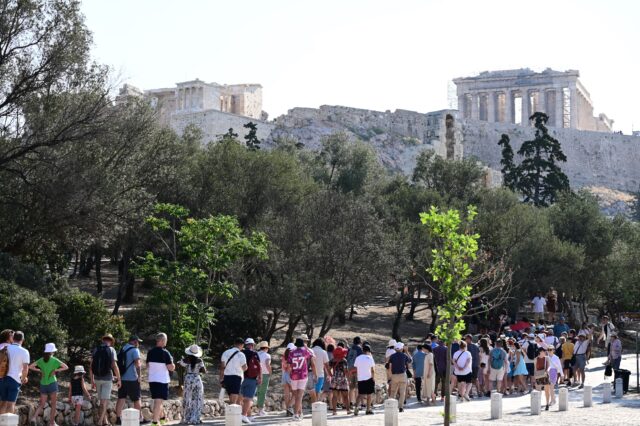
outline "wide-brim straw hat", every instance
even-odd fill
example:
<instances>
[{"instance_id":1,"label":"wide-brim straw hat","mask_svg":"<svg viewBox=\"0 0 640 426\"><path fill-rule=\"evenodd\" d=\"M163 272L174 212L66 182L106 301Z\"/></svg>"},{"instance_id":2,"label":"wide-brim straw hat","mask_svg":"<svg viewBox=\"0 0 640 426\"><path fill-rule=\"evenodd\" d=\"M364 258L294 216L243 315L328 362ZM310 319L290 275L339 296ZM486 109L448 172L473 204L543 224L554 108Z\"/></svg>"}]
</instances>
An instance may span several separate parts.
<instances>
[{"instance_id":1,"label":"wide-brim straw hat","mask_svg":"<svg viewBox=\"0 0 640 426\"><path fill-rule=\"evenodd\" d=\"M261 341L258 345L258 349L270 348L269 347L269 343L266 341Z\"/></svg>"},{"instance_id":2,"label":"wide-brim straw hat","mask_svg":"<svg viewBox=\"0 0 640 426\"><path fill-rule=\"evenodd\" d=\"M202 348L195 344L190 346L185 349L185 353L186 355L190 355L198 358L202 357L203 353L203 352Z\"/></svg>"},{"instance_id":3,"label":"wide-brim straw hat","mask_svg":"<svg viewBox=\"0 0 640 426\"><path fill-rule=\"evenodd\" d=\"M103 336L102 336L101 340L109 340L113 343L115 343L115 339L112 334L108 333Z\"/></svg>"}]
</instances>

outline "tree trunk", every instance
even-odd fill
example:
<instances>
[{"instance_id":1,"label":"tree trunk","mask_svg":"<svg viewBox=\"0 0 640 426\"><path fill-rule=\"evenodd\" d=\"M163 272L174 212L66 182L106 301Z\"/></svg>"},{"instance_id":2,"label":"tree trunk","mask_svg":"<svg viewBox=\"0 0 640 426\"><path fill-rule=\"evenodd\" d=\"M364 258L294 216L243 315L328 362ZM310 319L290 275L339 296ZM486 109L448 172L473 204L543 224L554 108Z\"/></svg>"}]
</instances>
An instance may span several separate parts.
<instances>
[{"instance_id":1,"label":"tree trunk","mask_svg":"<svg viewBox=\"0 0 640 426\"><path fill-rule=\"evenodd\" d=\"M97 292L98 294L102 294L103 290L103 284L101 272L101 266L102 252L101 248L97 247L95 251L95 255L94 259L95 263L95 270L96 278Z\"/></svg>"},{"instance_id":2,"label":"tree trunk","mask_svg":"<svg viewBox=\"0 0 640 426\"><path fill-rule=\"evenodd\" d=\"M355 313L355 308L354 304L351 304L350 307L349 320L352 321Z\"/></svg>"},{"instance_id":3,"label":"tree trunk","mask_svg":"<svg viewBox=\"0 0 640 426\"><path fill-rule=\"evenodd\" d=\"M421 294L421 288L422 287L418 286L417 293L417 298L414 292L412 287L410 290L411 299L410 304L410 310L404 318L408 321L413 321L415 318L415 312L420 300Z\"/></svg>"},{"instance_id":4,"label":"tree trunk","mask_svg":"<svg viewBox=\"0 0 640 426\"><path fill-rule=\"evenodd\" d=\"M400 340L399 329L402 318L403 313L406 305L406 300L401 295L397 305L396 306L397 311L394 320L392 328L392 338L399 341Z\"/></svg>"},{"instance_id":5,"label":"tree trunk","mask_svg":"<svg viewBox=\"0 0 640 426\"><path fill-rule=\"evenodd\" d=\"M298 324L302 317L301 314L300 316L294 317L289 317L288 323L288 327L282 345L283 347L287 345L289 343L293 341L293 336L295 332L295 330Z\"/></svg>"},{"instance_id":6,"label":"tree trunk","mask_svg":"<svg viewBox=\"0 0 640 426\"><path fill-rule=\"evenodd\" d=\"M444 391L445 389L445 405L444 426L450 426L451 417L450 419L451 395L450 383L451 377L451 346L452 342L448 342L446 347L447 351L445 380L444 385L445 383Z\"/></svg>"},{"instance_id":7,"label":"tree trunk","mask_svg":"<svg viewBox=\"0 0 640 426\"><path fill-rule=\"evenodd\" d=\"M319 337L323 338L329 331L332 327L333 323L335 319L335 315L331 315L333 316L326 316L321 327L320 334L319 332Z\"/></svg>"},{"instance_id":8,"label":"tree trunk","mask_svg":"<svg viewBox=\"0 0 640 426\"><path fill-rule=\"evenodd\" d=\"M79 260L79 254L78 250L75 250L74 252L75 254L74 267L71 277L75 277L78 272Z\"/></svg>"}]
</instances>

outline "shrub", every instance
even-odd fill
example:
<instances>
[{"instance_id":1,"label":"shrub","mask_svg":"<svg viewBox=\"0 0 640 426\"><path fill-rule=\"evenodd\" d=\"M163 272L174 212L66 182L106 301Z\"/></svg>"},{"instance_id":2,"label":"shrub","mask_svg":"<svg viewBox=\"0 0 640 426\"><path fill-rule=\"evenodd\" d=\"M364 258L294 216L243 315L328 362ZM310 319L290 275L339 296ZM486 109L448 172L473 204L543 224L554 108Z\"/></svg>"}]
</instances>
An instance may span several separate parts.
<instances>
[{"instance_id":1,"label":"shrub","mask_svg":"<svg viewBox=\"0 0 640 426\"><path fill-rule=\"evenodd\" d=\"M3 279L9 282L13 282L20 286L33 290L40 290L46 283L44 276L41 269L33 265L25 264L20 262L11 256L5 253L0 253L0 279Z\"/></svg>"},{"instance_id":2,"label":"shrub","mask_svg":"<svg viewBox=\"0 0 640 426\"><path fill-rule=\"evenodd\" d=\"M25 331L25 347L31 351L34 357L43 352L45 343L52 342L62 348L66 346L66 332L59 324L59 319L56 306L53 302L34 291L19 286L12 282L0 279L0 329L9 329Z\"/></svg>"}]
</instances>

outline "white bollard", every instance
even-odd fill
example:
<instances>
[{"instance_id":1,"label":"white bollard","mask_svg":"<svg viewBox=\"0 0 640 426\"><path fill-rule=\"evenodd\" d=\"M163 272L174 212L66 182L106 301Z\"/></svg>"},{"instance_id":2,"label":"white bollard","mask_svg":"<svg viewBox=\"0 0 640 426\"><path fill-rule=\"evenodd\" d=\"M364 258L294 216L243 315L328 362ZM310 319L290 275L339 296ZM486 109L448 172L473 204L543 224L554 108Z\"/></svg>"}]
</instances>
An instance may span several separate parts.
<instances>
[{"instance_id":1,"label":"white bollard","mask_svg":"<svg viewBox=\"0 0 640 426\"><path fill-rule=\"evenodd\" d=\"M583 402L584 407L592 407L592 386L590 385L586 385L584 386L583 397Z\"/></svg>"},{"instance_id":2,"label":"white bollard","mask_svg":"<svg viewBox=\"0 0 640 426\"><path fill-rule=\"evenodd\" d=\"M19 416L15 414L7 413L8 414L4 414L0 415L0 426L18 426L19 420Z\"/></svg>"},{"instance_id":3,"label":"white bollard","mask_svg":"<svg viewBox=\"0 0 640 426\"><path fill-rule=\"evenodd\" d=\"M456 420L457 414L457 406L456 408L457 399L455 395L451 395L450 398L450 411L449 409L450 415L450 423L455 423L458 421Z\"/></svg>"},{"instance_id":4,"label":"white bollard","mask_svg":"<svg viewBox=\"0 0 640 426\"><path fill-rule=\"evenodd\" d=\"M241 406L236 404L235 404L225 406L225 426L242 426L242 415Z\"/></svg>"},{"instance_id":5,"label":"white bollard","mask_svg":"<svg viewBox=\"0 0 640 426\"><path fill-rule=\"evenodd\" d=\"M131 408L123 410L121 416L122 426L140 426L140 413L137 409Z\"/></svg>"},{"instance_id":6,"label":"white bollard","mask_svg":"<svg viewBox=\"0 0 640 426\"><path fill-rule=\"evenodd\" d=\"M384 426L398 426L398 401L395 399L387 399L384 404Z\"/></svg>"},{"instance_id":7,"label":"white bollard","mask_svg":"<svg viewBox=\"0 0 640 426\"><path fill-rule=\"evenodd\" d=\"M491 419L501 419L502 417L502 394L497 392L495 392L491 394Z\"/></svg>"},{"instance_id":8,"label":"white bollard","mask_svg":"<svg viewBox=\"0 0 640 426\"><path fill-rule=\"evenodd\" d=\"M569 409L568 398L568 389L565 387L559 389L559 411L566 411Z\"/></svg>"},{"instance_id":9,"label":"white bollard","mask_svg":"<svg viewBox=\"0 0 640 426\"><path fill-rule=\"evenodd\" d=\"M604 383L603 386L603 398L602 403L604 404L611 403L611 387L610 383Z\"/></svg>"},{"instance_id":10,"label":"white bollard","mask_svg":"<svg viewBox=\"0 0 640 426\"><path fill-rule=\"evenodd\" d=\"M312 404L312 426L327 426L327 404L323 402L316 402Z\"/></svg>"},{"instance_id":11,"label":"white bollard","mask_svg":"<svg viewBox=\"0 0 640 426\"><path fill-rule=\"evenodd\" d=\"M615 397L618 398L622 398L623 396L623 379L621 378L619 378L615 380Z\"/></svg>"},{"instance_id":12,"label":"white bollard","mask_svg":"<svg viewBox=\"0 0 640 426\"><path fill-rule=\"evenodd\" d=\"M531 393L531 414L534 415L540 415L541 409L541 392L537 390L533 390Z\"/></svg>"}]
</instances>

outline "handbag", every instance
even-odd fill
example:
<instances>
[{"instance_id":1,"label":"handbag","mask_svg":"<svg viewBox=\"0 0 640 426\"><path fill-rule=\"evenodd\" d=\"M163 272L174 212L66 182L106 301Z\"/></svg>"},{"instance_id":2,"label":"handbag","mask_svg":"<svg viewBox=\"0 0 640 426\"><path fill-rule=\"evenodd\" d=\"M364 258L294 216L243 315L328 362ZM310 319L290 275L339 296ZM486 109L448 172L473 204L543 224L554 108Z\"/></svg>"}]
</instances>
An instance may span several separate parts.
<instances>
[{"instance_id":1,"label":"handbag","mask_svg":"<svg viewBox=\"0 0 640 426\"><path fill-rule=\"evenodd\" d=\"M611 364L607 364L605 368L604 376L608 377L612 376L613 372L613 370Z\"/></svg>"}]
</instances>

